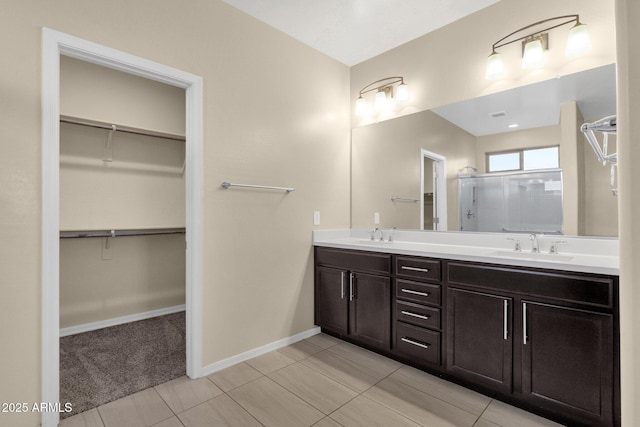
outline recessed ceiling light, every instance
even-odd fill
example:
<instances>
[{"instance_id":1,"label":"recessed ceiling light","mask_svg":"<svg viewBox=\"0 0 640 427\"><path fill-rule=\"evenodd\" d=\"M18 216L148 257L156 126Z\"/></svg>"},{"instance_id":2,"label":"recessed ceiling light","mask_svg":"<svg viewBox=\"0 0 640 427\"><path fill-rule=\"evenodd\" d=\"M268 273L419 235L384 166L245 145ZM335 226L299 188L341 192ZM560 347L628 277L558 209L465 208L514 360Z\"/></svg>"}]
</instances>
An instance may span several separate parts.
<instances>
[{"instance_id":1,"label":"recessed ceiling light","mask_svg":"<svg viewBox=\"0 0 640 427\"><path fill-rule=\"evenodd\" d=\"M503 117L507 115L506 111L502 110L504 111L498 111L491 113L489 113L489 116L493 118Z\"/></svg>"},{"instance_id":2,"label":"recessed ceiling light","mask_svg":"<svg viewBox=\"0 0 640 427\"><path fill-rule=\"evenodd\" d=\"M515 128L519 127L519 124L515 123L511 124L510 125L509 123L508 128Z\"/></svg>"}]
</instances>

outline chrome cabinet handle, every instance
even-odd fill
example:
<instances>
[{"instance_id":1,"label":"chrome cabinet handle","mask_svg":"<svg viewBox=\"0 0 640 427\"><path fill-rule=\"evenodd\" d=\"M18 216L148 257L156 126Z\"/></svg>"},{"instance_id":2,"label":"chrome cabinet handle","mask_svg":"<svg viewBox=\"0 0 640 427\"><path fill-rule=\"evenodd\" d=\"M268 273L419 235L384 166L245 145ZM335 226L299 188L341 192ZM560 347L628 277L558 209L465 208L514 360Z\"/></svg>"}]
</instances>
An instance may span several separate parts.
<instances>
[{"instance_id":1,"label":"chrome cabinet handle","mask_svg":"<svg viewBox=\"0 0 640 427\"><path fill-rule=\"evenodd\" d=\"M401 311L401 313L408 316L415 317L420 319L427 320L431 317L427 315L422 315L407 311Z\"/></svg>"},{"instance_id":2,"label":"chrome cabinet handle","mask_svg":"<svg viewBox=\"0 0 640 427\"><path fill-rule=\"evenodd\" d=\"M400 339L402 340L401 341L417 346L422 348L427 349L431 346L430 345L421 343L410 339L405 337L404 337Z\"/></svg>"},{"instance_id":3,"label":"chrome cabinet handle","mask_svg":"<svg viewBox=\"0 0 640 427\"><path fill-rule=\"evenodd\" d=\"M528 337L527 336L527 316L526 312L527 304L525 303L523 303L523 345L526 345Z\"/></svg>"},{"instance_id":4,"label":"chrome cabinet handle","mask_svg":"<svg viewBox=\"0 0 640 427\"><path fill-rule=\"evenodd\" d=\"M345 295L344 288L344 280L345 272L341 272L341 299L344 299Z\"/></svg>"},{"instance_id":5,"label":"chrome cabinet handle","mask_svg":"<svg viewBox=\"0 0 640 427\"><path fill-rule=\"evenodd\" d=\"M503 339L506 340L508 339L508 300L504 300L503 303Z\"/></svg>"},{"instance_id":6,"label":"chrome cabinet handle","mask_svg":"<svg viewBox=\"0 0 640 427\"><path fill-rule=\"evenodd\" d=\"M354 273L350 273L349 286L350 297L349 300L352 301L353 301L354 297Z\"/></svg>"},{"instance_id":7,"label":"chrome cabinet handle","mask_svg":"<svg viewBox=\"0 0 640 427\"><path fill-rule=\"evenodd\" d=\"M430 270L430 269L414 267L406 266L401 266L401 269L406 270L420 272L428 273Z\"/></svg>"},{"instance_id":8,"label":"chrome cabinet handle","mask_svg":"<svg viewBox=\"0 0 640 427\"><path fill-rule=\"evenodd\" d=\"M402 292L412 294L426 297L429 296L429 293L417 291L412 290L403 288L401 290Z\"/></svg>"}]
</instances>

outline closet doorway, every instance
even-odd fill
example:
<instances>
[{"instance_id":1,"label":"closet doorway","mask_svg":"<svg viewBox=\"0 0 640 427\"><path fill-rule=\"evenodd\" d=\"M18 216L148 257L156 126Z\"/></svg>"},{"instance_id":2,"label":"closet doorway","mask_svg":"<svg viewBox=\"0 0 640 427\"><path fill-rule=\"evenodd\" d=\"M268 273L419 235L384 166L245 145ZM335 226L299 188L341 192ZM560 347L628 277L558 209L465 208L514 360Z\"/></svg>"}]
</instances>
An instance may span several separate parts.
<instances>
[{"instance_id":1,"label":"closet doorway","mask_svg":"<svg viewBox=\"0 0 640 427\"><path fill-rule=\"evenodd\" d=\"M43 190L42 213L43 217L42 242L42 401L52 403L60 402L59 352L60 318L60 238L61 234L60 171L60 69L61 55L112 69L179 88L184 91L186 103L184 114L185 120L184 190L185 194L184 213L186 253L184 266L186 319L186 371L189 378L201 377L201 309L200 305L202 264L202 163L202 143L201 139L202 119L202 81L200 77L115 50L44 28L43 33L43 110L42 137L43 161L42 165ZM59 413L45 411L42 415L42 426L57 426ZM105 159L109 156L109 139L104 147ZM104 256L108 257L109 243L105 243Z\"/></svg>"}]
</instances>

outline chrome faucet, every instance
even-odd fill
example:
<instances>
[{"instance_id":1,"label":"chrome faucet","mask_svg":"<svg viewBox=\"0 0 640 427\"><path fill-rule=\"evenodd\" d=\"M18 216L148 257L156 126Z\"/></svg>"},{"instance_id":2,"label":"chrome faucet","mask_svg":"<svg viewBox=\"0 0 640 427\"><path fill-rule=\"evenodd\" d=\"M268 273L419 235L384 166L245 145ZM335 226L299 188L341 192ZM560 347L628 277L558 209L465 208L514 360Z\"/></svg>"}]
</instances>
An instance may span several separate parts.
<instances>
[{"instance_id":1,"label":"chrome faucet","mask_svg":"<svg viewBox=\"0 0 640 427\"><path fill-rule=\"evenodd\" d=\"M549 254L558 254L558 245L562 244L566 244L568 242L561 240L557 241L552 242L549 252Z\"/></svg>"},{"instance_id":2,"label":"chrome faucet","mask_svg":"<svg viewBox=\"0 0 640 427\"><path fill-rule=\"evenodd\" d=\"M394 240L394 234L397 227L393 227L388 233L388 242L393 242Z\"/></svg>"},{"instance_id":3,"label":"chrome faucet","mask_svg":"<svg viewBox=\"0 0 640 427\"><path fill-rule=\"evenodd\" d=\"M378 231L380 232L380 239L379 239L382 243L384 240L384 233L380 228L376 227L373 232L372 236L372 240L375 240L375 236Z\"/></svg>"},{"instance_id":4,"label":"chrome faucet","mask_svg":"<svg viewBox=\"0 0 640 427\"><path fill-rule=\"evenodd\" d=\"M531 233L529 236L529 238L532 242L532 246L531 251L533 253L537 253L541 252L539 250L538 238L536 234L535 233Z\"/></svg>"},{"instance_id":5,"label":"chrome faucet","mask_svg":"<svg viewBox=\"0 0 640 427\"><path fill-rule=\"evenodd\" d=\"M508 240L513 241L515 242L514 249L514 251L519 252L521 252L521 247L519 239L511 238L507 238Z\"/></svg>"}]
</instances>

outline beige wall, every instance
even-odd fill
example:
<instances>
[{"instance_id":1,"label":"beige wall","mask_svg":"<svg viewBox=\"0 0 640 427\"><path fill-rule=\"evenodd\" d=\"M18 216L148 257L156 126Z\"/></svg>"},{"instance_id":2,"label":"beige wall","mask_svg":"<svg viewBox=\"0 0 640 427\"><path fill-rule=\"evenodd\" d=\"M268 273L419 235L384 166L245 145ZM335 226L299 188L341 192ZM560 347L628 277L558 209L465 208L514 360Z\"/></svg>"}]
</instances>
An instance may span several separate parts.
<instances>
[{"instance_id":1,"label":"beige wall","mask_svg":"<svg viewBox=\"0 0 640 427\"><path fill-rule=\"evenodd\" d=\"M60 224L61 230L84 230L131 229L185 226L185 184L183 170L185 151L184 142L116 132L112 137L113 161L103 162L103 150L109 131L71 124L61 123L60 136Z\"/></svg>"},{"instance_id":2,"label":"beige wall","mask_svg":"<svg viewBox=\"0 0 640 427\"><path fill-rule=\"evenodd\" d=\"M420 174L422 161L421 148L446 157L447 201L447 218L449 230L458 230L457 189L457 173L463 167L475 162L475 138L471 135L430 111L424 111L416 114L353 129L352 134L352 227L374 228L374 212L379 212L381 219L380 228L420 229L420 203L402 202L392 202L389 197L393 196L420 199Z\"/></svg>"},{"instance_id":3,"label":"beige wall","mask_svg":"<svg viewBox=\"0 0 640 427\"><path fill-rule=\"evenodd\" d=\"M60 244L60 327L64 328L185 304L185 286L184 235L159 235L140 237L118 237L109 241L110 257L103 257L103 252L107 238L63 239Z\"/></svg>"},{"instance_id":4,"label":"beige wall","mask_svg":"<svg viewBox=\"0 0 640 427\"><path fill-rule=\"evenodd\" d=\"M41 26L45 26L198 75L204 78L204 188L203 355L203 364L209 364L313 327L313 274L311 254L312 211L321 211L323 228L349 227L349 68L217 0L194 0L188 6L177 0L147 2L78 0L60 2L11 0L3 3L0 29L3 51L0 61L0 109L3 155L0 160L0 222L3 296L0 300L0 361L0 402L39 402L41 386L40 282L41 208ZM223 180L297 187L292 194L220 189ZM0 426L36 426L39 422L39 414L0 414Z\"/></svg>"},{"instance_id":5,"label":"beige wall","mask_svg":"<svg viewBox=\"0 0 640 427\"><path fill-rule=\"evenodd\" d=\"M584 186L585 190L584 199L586 209L584 219L585 235L596 236L618 236L618 205L619 197L613 195L611 190L610 179L611 168L610 165L603 166L598 160L594 152L587 143L583 143L584 149L584 155L585 181ZM609 153L617 151L614 134L609 136ZM592 122L600 118L588 119L585 122ZM616 174L615 186L618 186L617 172Z\"/></svg>"},{"instance_id":6,"label":"beige wall","mask_svg":"<svg viewBox=\"0 0 640 427\"><path fill-rule=\"evenodd\" d=\"M630 427L640 425L640 338L640 289L638 285L640 281L640 247L638 243L640 239L640 200L638 188L639 178L637 165L640 165L640 146L637 142L640 138L640 62L640 28L637 23L640 18L640 3L635 0L616 0L616 17L617 53L618 57L617 72L618 95L617 102L617 132L618 143L620 190L619 200L620 270L620 280L621 322L620 328L621 348L622 427Z\"/></svg>"},{"instance_id":7,"label":"beige wall","mask_svg":"<svg viewBox=\"0 0 640 427\"><path fill-rule=\"evenodd\" d=\"M61 97L60 108L61 114L85 119L102 121L107 123L179 135L185 135L185 93L183 89L65 56L60 57L60 89Z\"/></svg>"},{"instance_id":8,"label":"beige wall","mask_svg":"<svg viewBox=\"0 0 640 427\"><path fill-rule=\"evenodd\" d=\"M183 172L185 142L116 132L112 138L112 162L103 162L103 150L110 131L61 123L60 134L60 228L68 231L185 227L185 185ZM60 327L64 328L184 304L185 292L185 268L184 235L172 235L108 239L64 239L60 245ZM61 57L61 115L167 133L184 134L185 111L184 90L78 60ZM102 253L105 247L109 248L107 257Z\"/></svg>"}]
</instances>

